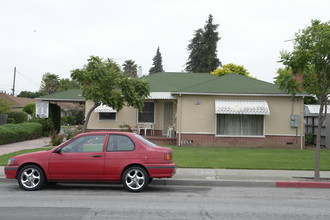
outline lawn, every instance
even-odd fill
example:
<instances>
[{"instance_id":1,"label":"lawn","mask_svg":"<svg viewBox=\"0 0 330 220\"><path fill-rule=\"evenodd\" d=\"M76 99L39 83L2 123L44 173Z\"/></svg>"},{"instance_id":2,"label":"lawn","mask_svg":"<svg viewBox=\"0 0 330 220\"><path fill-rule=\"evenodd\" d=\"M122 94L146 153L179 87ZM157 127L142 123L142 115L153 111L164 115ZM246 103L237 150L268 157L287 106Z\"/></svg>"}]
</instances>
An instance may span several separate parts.
<instances>
[{"instance_id":1,"label":"lawn","mask_svg":"<svg viewBox=\"0 0 330 220\"><path fill-rule=\"evenodd\" d=\"M174 151L174 161L177 163L178 167L193 168L212 168L235 169L263 169L286 170L314 170L314 159L315 149L309 149L302 150L298 149L287 149L265 148L225 148L203 147L172 147ZM330 170L330 149L321 149L321 170Z\"/></svg>"},{"instance_id":2,"label":"lawn","mask_svg":"<svg viewBox=\"0 0 330 220\"><path fill-rule=\"evenodd\" d=\"M208 168L231 169L262 169L285 170L314 170L314 157L315 149L310 149L301 150L297 149L286 149L264 148L225 148L203 147L181 147L171 146L174 151L174 160L179 168ZM321 170L330 170L330 149L321 149ZM16 155L29 152L51 149L51 147L46 148L39 148L31 150L24 150L0 156L0 165L4 166L9 158Z\"/></svg>"}]
</instances>

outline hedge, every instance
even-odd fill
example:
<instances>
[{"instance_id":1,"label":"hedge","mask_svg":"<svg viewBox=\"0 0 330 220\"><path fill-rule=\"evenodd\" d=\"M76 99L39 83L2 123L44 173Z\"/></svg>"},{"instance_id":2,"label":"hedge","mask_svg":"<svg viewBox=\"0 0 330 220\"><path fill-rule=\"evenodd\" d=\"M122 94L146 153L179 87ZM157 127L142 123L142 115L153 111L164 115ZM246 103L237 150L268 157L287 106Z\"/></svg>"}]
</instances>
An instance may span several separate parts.
<instances>
[{"instance_id":1,"label":"hedge","mask_svg":"<svg viewBox=\"0 0 330 220\"><path fill-rule=\"evenodd\" d=\"M42 126L40 123L32 122L25 122L27 123L14 124L10 124L0 125L0 144L5 144L17 142L27 140L33 139L41 137L42 131Z\"/></svg>"},{"instance_id":2,"label":"hedge","mask_svg":"<svg viewBox=\"0 0 330 220\"><path fill-rule=\"evenodd\" d=\"M8 113L8 118L12 118L14 119L14 123L17 124L27 122L28 118L28 114L26 112L20 111L12 111Z\"/></svg>"}]
</instances>

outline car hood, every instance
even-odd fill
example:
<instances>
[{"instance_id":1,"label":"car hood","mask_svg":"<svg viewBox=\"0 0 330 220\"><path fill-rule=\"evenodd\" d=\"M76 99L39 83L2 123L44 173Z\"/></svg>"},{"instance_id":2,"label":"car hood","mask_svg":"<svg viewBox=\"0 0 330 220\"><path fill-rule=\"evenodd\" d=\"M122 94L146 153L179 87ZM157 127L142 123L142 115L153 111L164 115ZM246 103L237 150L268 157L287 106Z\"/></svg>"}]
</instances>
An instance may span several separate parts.
<instances>
[{"instance_id":1,"label":"car hood","mask_svg":"<svg viewBox=\"0 0 330 220\"><path fill-rule=\"evenodd\" d=\"M19 155L14 156L13 158L16 160L21 160L27 158L32 158L36 157L41 158L48 158L49 156L52 152L52 150L45 150L47 151L42 151L27 153Z\"/></svg>"}]
</instances>

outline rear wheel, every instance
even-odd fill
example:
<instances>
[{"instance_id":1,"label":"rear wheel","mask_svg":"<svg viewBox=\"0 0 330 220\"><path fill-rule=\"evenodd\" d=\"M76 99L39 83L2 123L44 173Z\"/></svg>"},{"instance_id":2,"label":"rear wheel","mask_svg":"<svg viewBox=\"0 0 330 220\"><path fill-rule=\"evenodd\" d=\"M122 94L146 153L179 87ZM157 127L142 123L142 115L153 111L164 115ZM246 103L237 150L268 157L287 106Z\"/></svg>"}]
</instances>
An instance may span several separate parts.
<instances>
[{"instance_id":1,"label":"rear wheel","mask_svg":"<svg viewBox=\"0 0 330 220\"><path fill-rule=\"evenodd\" d=\"M33 165L27 165L21 169L17 178L19 184L22 189L29 191L34 191L39 189L44 185L45 181L45 176L42 170L42 169L37 166Z\"/></svg>"},{"instance_id":2,"label":"rear wheel","mask_svg":"<svg viewBox=\"0 0 330 220\"><path fill-rule=\"evenodd\" d=\"M134 166L126 169L122 178L122 181L124 186L128 191L133 192L140 192L144 190L145 188L149 183L149 177L147 173L144 168L138 166Z\"/></svg>"}]
</instances>

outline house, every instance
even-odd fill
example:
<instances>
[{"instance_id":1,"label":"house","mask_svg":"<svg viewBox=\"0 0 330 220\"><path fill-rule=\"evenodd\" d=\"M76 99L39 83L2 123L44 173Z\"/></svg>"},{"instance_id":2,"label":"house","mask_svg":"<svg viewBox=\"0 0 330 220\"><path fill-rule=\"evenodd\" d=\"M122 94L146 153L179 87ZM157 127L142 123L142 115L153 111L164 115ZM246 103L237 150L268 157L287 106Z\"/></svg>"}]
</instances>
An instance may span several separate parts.
<instances>
[{"instance_id":1,"label":"house","mask_svg":"<svg viewBox=\"0 0 330 220\"><path fill-rule=\"evenodd\" d=\"M61 109L61 116L64 117L68 116L72 116L75 111L84 108L83 105L85 103L85 99L82 95L82 90L76 89L71 89L73 90L69 90L56 93L50 94L37 98L35 98L35 100L40 102L41 101L45 102L56 103Z\"/></svg>"},{"instance_id":2,"label":"house","mask_svg":"<svg viewBox=\"0 0 330 220\"><path fill-rule=\"evenodd\" d=\"M220 77L205 73L172 73L167 72L154 74L141 78L149 83L151 92L149 98L145 100L144 110L140 112L132 107L124 107L119 113L107 106L102 105L95 109L91 116L87 127L88 131L109 130L115 130L127 126L138 132L148 136L148 138L156 142L158 141L157 137L163 137L170 136L178 146L215 146L228 147L232 146L243 147L284 147L293 146L302 148L304 144L304 96L299 94L294 97L280 90L276 85L237 74L228 74ZM93 103L87 99L86 104L86 113L92 107Z\"/></svg>"},{"instance_id":3,"label":"house","mask_svg":"<svg viewBox=\"0 0 330 220\"><path fill-rule=\"evenodd\" d=\"M12 111L22 111L25 105L37 102L34 99L30 98L17 97L10 95L9 95L5 93L0 93L0 98L1 98L11 103L12 103Z\"/></svg>"},{"instance_id":4,"label":"house","mask_svg":"<svg viewBox=\"0 0 330 220\"><path fill-rule=\"evenodd\" d=\"M316 139L318 124L318 120L320 108L320 105L305 105L304 111L305 127L305 133L306 139L308 136L308 142L311 144L316 144ZM320 141L321 146L330 147L330 105L328 105L327 108L327 113L326 118L321 128L321 143ZM325 111L324 109L323 113L324 115Z\"/></svg>"}]
</instances>

